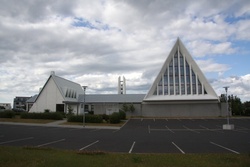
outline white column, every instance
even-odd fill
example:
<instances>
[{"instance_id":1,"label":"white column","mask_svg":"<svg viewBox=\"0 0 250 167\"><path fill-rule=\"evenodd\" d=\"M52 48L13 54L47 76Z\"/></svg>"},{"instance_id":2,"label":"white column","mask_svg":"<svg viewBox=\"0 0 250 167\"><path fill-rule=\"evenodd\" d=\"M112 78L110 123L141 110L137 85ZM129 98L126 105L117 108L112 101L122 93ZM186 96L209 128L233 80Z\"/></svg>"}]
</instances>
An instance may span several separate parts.
<instances>
[{"instance_id":1,"label":"white column","mask_svg":"<svg viewBox=\"0 0 250 167\"><path fill-rule=\"evenodd\" d=\"M190 79L190 90L191 88L190 92L192 96L193 94L193 89L192 76L192 72L191 68L192 70L191 65L190 63L189 65L190 75L189 73L190 77L189 75Z\"/></svg>"},{"instance_id":2,"label":"white column","mask_svg":"<svg viewBox=\"0 0 250 167\"><path fill-rule=\"evenodd\" d=\"M187 87L186 74L186 64L185 55L183 55L184 67L184 79L185 91L185 95L187 95Z\"/></svg>"}]
</instances>

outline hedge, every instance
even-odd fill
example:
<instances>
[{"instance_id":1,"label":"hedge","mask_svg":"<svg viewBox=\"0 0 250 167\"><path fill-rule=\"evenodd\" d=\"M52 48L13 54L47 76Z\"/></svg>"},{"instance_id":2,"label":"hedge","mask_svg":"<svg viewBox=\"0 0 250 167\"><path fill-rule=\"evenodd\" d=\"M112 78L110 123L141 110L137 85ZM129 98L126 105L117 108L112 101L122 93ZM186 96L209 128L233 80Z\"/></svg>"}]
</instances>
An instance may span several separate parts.
<instances>
[{"instance_id":1,"label":"hedge","mask_svg":"<svg viewBox=\"0 0 250 167\"><path fill-rule=\"evenodd\" d=\"M103 121L103 119L101 115L96 115L86 114L85 117L85 122L88 123L102 123ZM83 122L83 116L81 115L69 115L67 119L68 122Z\"/></svg>"},{"instance_id":2,"label":"hedge","mask_svg":"<svg viewBox=\"0 0 250 167\"><path fill-rule=\"evenodd\" d=\"M119 112L120 118L121 120L125 120L126 118L126 113L125 112L120 110Z\"/></svg>"},{"instance_id":3,"label":"hedge","mask_svg":"<svg viewBox=\"0 0 250 167\"><path fill-rule=\"evenodd\" d=\"M111 124L115 124L120 123L121 119L120 114L117 112L115 112L111 114L109 118Z\"/></svg>"},{"instance_id":4,"label":"hedge","mask_svg":"<svg viewBox=\"0 0 250 167\"><path fill-rule=\"evenodd\" d=\"M62 120L63 118L62 114L57 112L54 112L50 113L21 113L21 118L24 119L45 119L58 120Z\"/></svg>"},{"instance_id":5,"label":"hedge","mask_svg":"<svg viewBox=\"0 0 250 167\"><path fill-rule=\"evenodd\" d=\"M14 118L15 116L15 112L11 111L2 111L4 112L0 112L0 118Z\"/></svg>"}]
</instances>

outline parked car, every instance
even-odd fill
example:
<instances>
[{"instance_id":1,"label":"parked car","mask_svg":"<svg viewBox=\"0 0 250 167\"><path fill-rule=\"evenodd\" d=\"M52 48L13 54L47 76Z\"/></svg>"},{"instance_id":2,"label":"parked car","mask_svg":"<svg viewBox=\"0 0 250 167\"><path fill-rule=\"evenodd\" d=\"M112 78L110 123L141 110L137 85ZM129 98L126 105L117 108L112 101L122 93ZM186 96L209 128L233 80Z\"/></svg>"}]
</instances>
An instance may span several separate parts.
<instances>
[{"instance_id":1,"label":"parked car","mask_svg":"<svg viewBox=\"0 0 250 167\"><path fill-rule=\"evenodd\" d=\"M0 107L0 112L2 112L6 110L5 107L1 106Z\"/></svg>"},{"instance_id":2,"label":"parked car","mask_svg":"<svg viewBox=\"0 0 250 167\"><path fill-rule=\"evenodd\" d=\"M13 108L12 110L15 112L26 112L26 110L22 108Z\"/></svg>"}]
</instances>

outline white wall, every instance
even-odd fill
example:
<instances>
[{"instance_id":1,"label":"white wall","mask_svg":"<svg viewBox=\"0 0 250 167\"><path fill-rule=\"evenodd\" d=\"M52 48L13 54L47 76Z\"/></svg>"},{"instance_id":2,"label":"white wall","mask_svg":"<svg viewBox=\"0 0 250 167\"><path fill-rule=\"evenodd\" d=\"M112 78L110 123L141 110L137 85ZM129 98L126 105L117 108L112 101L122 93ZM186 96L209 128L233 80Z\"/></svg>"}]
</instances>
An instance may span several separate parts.
<instances>
[{"instance_id":1,"label":"white wall","mask_svg":"<svg viewBox=\"0 0 250 167\"><path fill-rule=\"evenodd\" d=\"M38 98L34 104L33 105L29 112L44 112L45 109L49 109L51 111L56 111L56 104L62 104L63 99L64 100L52 77L51 77L45 87L42 91L38 97Z\"/></svg>"}]
</instances>

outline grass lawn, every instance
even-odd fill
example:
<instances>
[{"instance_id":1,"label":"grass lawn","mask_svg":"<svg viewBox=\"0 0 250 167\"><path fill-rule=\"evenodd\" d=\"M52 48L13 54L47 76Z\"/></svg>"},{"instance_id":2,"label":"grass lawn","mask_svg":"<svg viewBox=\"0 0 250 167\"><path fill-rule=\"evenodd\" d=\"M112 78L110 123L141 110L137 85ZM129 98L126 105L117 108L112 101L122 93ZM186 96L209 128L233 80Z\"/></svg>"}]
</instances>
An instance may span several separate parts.
<instances>
[{"instance_id":1,"label":"grass lawn","mask_svg":"<svg viewBox=\"0 0 250 167\"><path fill-rule=\"evenodd\" d=\"M0 122L8 122L23 123L33 123L44 124L56 121L57 120L51 120L35 119L21 119L20 116L15 116L15 118L0 118Z\"/></svg>"},{"instance_id":2,"label":"grass lawn","mask_svg":"<svg viewBox=\"0 0 250 167\"><path fill-rule=\"evenodd\" d=\"M133 166L140 167L152 167L150 166L164 167L168 166L175 167L191 166L194 167L198 166L205 167L237 167L250 166L250 155L246 154L237 155L235 154L185 154L187 155L179 154L120 154L97 152L80 152L60 150L50 149L46 148L20 147L16 147L0 146L0 167L30 167L28 166L36 167L53 167L57 166L64 167L72 166L77 167L77 166L96 167L129 167Z\"/></svg>"}]
</instances>

